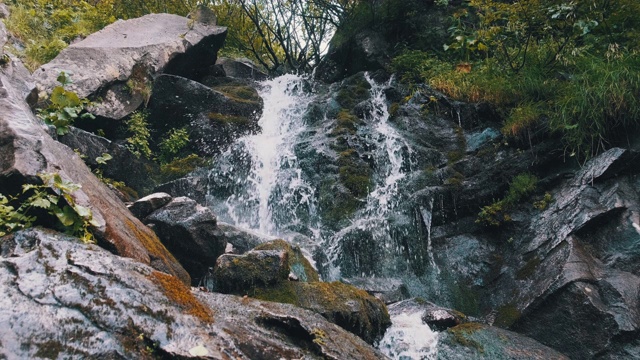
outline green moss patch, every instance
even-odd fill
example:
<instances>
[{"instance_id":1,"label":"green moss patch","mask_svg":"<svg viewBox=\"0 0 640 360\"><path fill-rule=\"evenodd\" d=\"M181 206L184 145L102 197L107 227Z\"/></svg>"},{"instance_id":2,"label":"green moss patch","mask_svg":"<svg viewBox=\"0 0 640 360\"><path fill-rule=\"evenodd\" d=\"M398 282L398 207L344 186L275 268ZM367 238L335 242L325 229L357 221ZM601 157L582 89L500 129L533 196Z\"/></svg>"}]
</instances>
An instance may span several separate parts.
<instances>
[{"instance_id":1,"label":"green moss patch","mask_svg":"<svg viewBox=\"0 0 640 360\"><path fill-rule=\"evenodd\" d=\"M472 338L473 334L478 331L484 329L484 325L476 323L466 323L448 329L447 332L453 336L453 340L462 346L475 349L481 353L485 352L482 344Z\"/></svg>"},{"instance_id":2,"label":"green moss patch","mask_svg":"<svg viewBox=\"0 0 640 360\"><path fill-rule=\"evenodd\" d=\"M229 98L235 101L243 103L259 104L262 100L257 91L253 88L249 86L243 85L225 85L213 87L213 89L222 93Z\"/></svg>"},{"instance_id":3,"label":"green moss patch","mask_svg":"<svg viewBox=\"0 0 640 360\"><path fill-rule=\"evenodd\" d=\"M249 124L249 119L245 117L218 113L212 113L214 112L208 114L209 119L215 122L220 123L224 125L234 125L243 126Z\"/></svg>"},{"instance_id":4,"label":"green moss patch","mask_svg":"<svg viewBox=\"0 0 640 360\"><path fill-rule=\"evenodd\" d=\"M507 328L517 321L521 316L520 310L513 304L508 304L499 308L496 317L494 324L495 326Z\"/></svg>"}]
</instances>

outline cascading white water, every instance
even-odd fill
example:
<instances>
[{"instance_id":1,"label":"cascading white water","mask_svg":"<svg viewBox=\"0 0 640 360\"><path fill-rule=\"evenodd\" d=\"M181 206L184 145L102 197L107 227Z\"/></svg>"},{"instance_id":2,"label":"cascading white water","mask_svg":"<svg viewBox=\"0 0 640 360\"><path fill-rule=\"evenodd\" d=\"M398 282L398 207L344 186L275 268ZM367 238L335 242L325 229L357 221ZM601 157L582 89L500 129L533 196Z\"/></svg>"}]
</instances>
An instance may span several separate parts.
<instances>
[{"instance_id":1,"label":"cascading white water","mask_svg":"<svg viewBox=\"0 0 640 360\"><path fill-rule=\"evenodd\" d=\"M361 230L369 232L377 242L382 244L388 249L391 245L391 237L389 225L389 217L398 204L398 187L400 182L411 169L411 157L412 151L410 146L389 122L389 114L384 93L385 85L375 83L367 74L365 78L371 86L371 97L370 102L372 111L364 117L372 130L369 141L375 145L374 161L375 161L374 187L367 197L365 207L353 217L351 225L338 232L326 241L330 278L340 279L339 257L341 249L341 241L347 234Z\"/></svg>"},{"instance_id":2,"label":"cascading white water","mask_svg":"<svg viewBox=\"0 0 640 360\"><path fill-rule=\"evenodd\" d=\"M339 260L342 239L350 233L365 230L378 242L388 248L392 244L390 219L399 202L399 185L411 168L411 147L390 123L384 92L385 85L376 84L368 75L366 79L371 86L370 112L364 116L367 124L366 141L371 144L374 165L373 186L362 209L352 216L351 225L333 234L320 230L322 225L316 213L316 191L305 179L294 148L309 125L305 123L304 114L315 97L305 90L305 79L292 75L286 75L262 83L260 94L264 101L264 109L259 124L262 129L260 133L244 137L217 159L218 163L209 174L209 182L229 192L228 197L221 199L211 194L210 206L221 220L268 235L288 238L286 233L299 222L312 236L312 240L320 244L328 260L329 280L341 279ZM430 359L438 336L421 322L419 314L403 314L392 319L393 325L380 343L380 349L394 359Z\"/></svg>"},{"instance_id":3,"label":"cascading white water","mask_svg":"<svg viewBox=\"0 0 640 360\"><path fill-rule=\"evenodd\" d=\"M386 332L382 340L377 344L380 351L393 360L431 360L437 358L436 346L438 339L438 334L430 329L428 325L424 324L421 319L422 315L421 310L413 313L403 313L392 318L392 325Z\"/></svg>"},{"instance_id":4,"label":"cascading white water","mask_svg":"<svg viewBox=\"0 0 640 360\"><path fill-rule=\"evenodd\" d=\"M262 132L241 138L236 145L220 157L239 157L250 164L250 170L246 176L230 176L237 191L224 201L224 206L215 207L218 216L241 227L252 229L268 235L276 236L281 235L275 216L286 218L291 222L295 222L298 206L306 207L306 211L313 212L314 190L302 178L301 170L297 166L298 161L293 148L300 132L305 128L302 117L313 97L304 91L304 78L294 75L286 75L263 82L260 94L264 101L263 113L259 122ZM232 165L227 171L232 172L236 170ZM279 213L273 213L276 207ZM216 176L221 174L215 173L210 176Z\"/></svg>"}]
</instances>

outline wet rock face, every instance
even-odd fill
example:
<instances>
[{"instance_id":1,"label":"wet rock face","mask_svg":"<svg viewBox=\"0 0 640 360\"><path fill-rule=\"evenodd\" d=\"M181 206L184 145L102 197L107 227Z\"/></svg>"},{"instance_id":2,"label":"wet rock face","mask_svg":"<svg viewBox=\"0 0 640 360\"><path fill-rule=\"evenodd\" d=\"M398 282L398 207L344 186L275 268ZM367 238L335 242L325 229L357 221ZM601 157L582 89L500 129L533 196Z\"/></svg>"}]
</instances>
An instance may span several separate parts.
<instances>
[{"instance_id":1,"label":"wet rock face","mask_svg":"<svg viewBox=\"0 0 640 360\"><path fill-rule=\"evenodd\" d=\"M379 32L370 30L364 30L338 46L333 46L329 49L328 54L316 71L318 79L328 83L332 83L340 80L347 76L355 74L362 71L373 71L382 69L391 61L388 57L390 45Z\"/></svg>"},{"instance_id":2,"label":"wet rock face","mask_svg":"<svg viewBox=\"0 0 640 360\"><path fill-rule=\"evenodd\" d=\"M222 45L226 36L226 28L196 22L190 27L186 18L180 16L167 14L150 14L140 18L116 22L65 49L53 60L35 71L34 76L41 90L48 92L58 85L56 78L61 71L71 71L74 83L68 88L80 96L96 100L91 112L104 118L120 120L138 108L145 100L145 93L150 89L152 78L159 73L174 74L194 79L203 76L209 67L215 63L218 50Z\"/></svg>"},{"instance_id":3,"label":"wet rock face","mask_svg":"<svg viewBox=\"0 0 640 360\"><path fill-rule=\"evenodd\" d=\"M0 290L3 295L0 299L0 323L7 325L0 327L0 356L10 358L70 358L79 356L97 359L147 358L152 357L173 358L258 359L295 358L380 359L384 356L360 339L314 313L289 305L264 302L227 295L193 291L174 278L133 260L116 256L96 246L83 244L76 239L47 230L33 228L0 239Z\"/></svg>"},{"instance_id":4,"label":"wet rock face","mask_svg":"<svg viewBox=\"0 0 640 360\"><path fill-rule=\"evenodd\" d=\"M476 316L481 316L498 326L505 327L535 339L573 358L616 358L621 351L634 352L639 348L630 338L640 330L639 301L640 278L636 264L640 239L637 229L640 199L637 189L638 154L634 151L614 148L591 160L567 179L557 178L550 192L553 199L542 212L524 204L512 213L513 221L499 230L475 229L455 224L438 226L433 232L435 262L442 272L440 286L442 302Z\"/></svg>"},{"instance_id":5,"label":"wet rock face","mask_svg":"<svg viewBox=\"0 0 640 360\"><path fill-rule=\"evenodd\" d=\"M211 267L216 263L216 259L225 252L226 242L221 236L216 224L216 217L209 209L198 204L194 200L184 197L173 198L173 199L144 218L143 222L154 230L162 242L191 275L192 285L197 285Z\"/></svg>"},{"instance_id":6,"label":"wet rock face","mask_svg":"<svg viewBox=\"0 0 640 360\"><path fill-rule=\"evenodd\" d=\"M6 195L19 193L21 184L38 181L37 173L59 173L63 180L82 185L82 188L72 194L76 203L91 209L94 219L98 224L93 230L100 243L117 254L135 259L146 264L151 264L157 269L177 276L185 282L190 283L189 275L159 241L155 234L131 214L117 196L90 171L77 154L64 145L52 139L40 122L32 113L24 99L29 81L28 77L22 79L21 72L13 66L6 68L0 68L0 187Z\"/></svg>"},{"instance_id":7,"label":"wet rock face","mask_svg":"<svg viewBox=\"0 0 640 360\"><path fill-rule=\"evenodd\" d=\"M433 331L438 331L436 349L432 352L437 353L437 359L505 359L517 360L532 359L570 359L562 354L532 339L510 331L477 323L472 319L457 311L441 307L418 298L397 302L389 306L389 311L393 319L412 314L421 318L423 324L427 324Z\"/></svg>"},{"instance_id":8,"label":"wet rock face","mask_svg":"<svg viewBox=\"0 0 640 360\"><path fill-rule=\"evenodd\" d=\"M243 135L254 133L260 129L257 122L262 110L263 102L255 89L241 82L231 81L212 87L181 77L170 75L161 75L155 81L153 87L153 94L149 103L150 118L150 126L155 140L158 144L167 137L167 133L172 129L187 128L190 134L190 149L184 149L202 156L212 156L222 151L236 139Z\"/></svg>"},{"instance_id":9,"label":"wet rock face","mask_svg":"<svg viewBox=\"0 0 640 360\"><path fill-rule=\"evenodd\" d=\"M225 239L227 243L231 248L228 247L228 252L235 254L242 254L270 240L266 237L265 236L248 230L242 229L233 225L221 222L217 222L217 226L221 233L221 237Z\"/></svg>"},{"instance_id":10,"label":"wet rock face","mask_svg":"<svg viewBox=\"0 0 640 360\"><path fill-rule=\"evenodd\" d=\"M341 280L344 282L366 291L382 301L387 305L393 303L409 298L409 292L402 280L391 278L347 278Z\"/></svg>"}]
</instances>

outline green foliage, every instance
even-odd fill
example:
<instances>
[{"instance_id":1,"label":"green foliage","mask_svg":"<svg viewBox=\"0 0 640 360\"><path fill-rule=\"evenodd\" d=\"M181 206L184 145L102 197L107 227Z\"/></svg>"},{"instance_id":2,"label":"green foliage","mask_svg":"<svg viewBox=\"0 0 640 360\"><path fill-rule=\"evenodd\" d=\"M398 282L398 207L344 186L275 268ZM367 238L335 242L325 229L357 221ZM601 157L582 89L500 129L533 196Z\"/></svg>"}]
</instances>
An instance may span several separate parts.
<instances>
[{"instance_id":1,"label":"green foliage","mask_svg":"<svg viewBox=\"0 0 640 360\"><path fill-rule=\"evenodd\" d=\"M43 184L26 184L22 186L22 194L7 197L7 196L0 194L0 237L14 231L30 227L36 224L51 224L51 219L55 221L55 227L88 243L93 242L94 238L90 230L90 226L97 226L89 208L77 204L72 195L81 186L62 179L60 175L56 173L38 174Z\"/></svg>"},{"instance_id":2,"label":"green foliage","mask_svg":"<svg viewBox=\"0 0 640 360\"><path fill-rule=\"evenodd\" d=\"M77 118L86 119L95 119L93 115L87 112L83 113L84 109L90 102L85 99L80 99L75 92L66 90L63 88L71 83L70 75L62 71L57 79L61 84L53 89L49 99L49 106L45 109L40 109L37 116L48 125L54 126L58 135L64 135L69 132L69 128Z\"/></svg>"},{"instance_id":3,"label":"green foliage","mask_svg":"<svg viewBox=\"0 0 640 360\"><path fill-rule=\"evenodd\" d=\"M111 1L100 1L94 5L87 1L77 0L10 0L4 2L11 6L10 16L6 21L7 29L25 44L24 50L18 51L19 55L25 58L25 65L31 70L35 70L38 66L51 60L63 49L74 40L79 37L84 37L102 28L116 19L109 9Z\"/></svg>"},{"instance_id":4,"label":"green foliage","mask_svg":"<svg viewBox=\"0 0 640 360\"><path fill-rule=\"evenodd\" d=\"M550 126L552 130L561 131L568 146L573 154L581 158L588 158L608 148L611 142L627 135L627 131L637 127L640 121L640 64L637 54L627 53L618 50L611 54L609 59L592 56L582 56L573 67L573 77L563 88L556 101Z\"/></svg>"},{"instance_id":5,"label":"green foliage","mask_svg":"<svg viewBox=\"0 0 640 360\"><path fill-rule=\"evenodd\" d=\"M561 133L569 153L583 160L626 140L627 132L637 129L640 122L639 104L640 80L638 53L640 42L636 35L640 29L640 2L631 0L579 2L569 2L561 0L538 0L511 2L488 0L472 0L453 14L449 31L453 40L446 43L447 52L406 50L393 59L392 68L401 74L401 80L413 85L425 83L457 100L491 103L505 119L503 134L514 137L529 136L531 129Z\"/></svg>"},{"instance_id":6,"label":"green foliage","mask_svg":"<svg viewBox=\"0 0 640 360\"><path fill-rule=\"evenodd\" d=\"M142 156L148 159L152 157L152 152L149 146L150 133L148 121L147 122L148 113L143 111L136 111L125 122L128 131L131 135L126 140L126 146L132 154L139 158Z\"/></svg>"},{"instance_id":7,"label":"green foliage","mask_svg":"<svg viewBox=\"0 0 640 360\"><path fill-rule=\"evenodd\" d=\"M453 25L448 29L452 39L452 43L443 45L444 50L458 53L458 57L464 61L469 62L473 56L473 58L478 58L488 51L488 47L478 39L477 33L468 30L467 26L470 22L467 19L470 15L466 8L453 13Z\"/></svg>"},{"instance_id":8,"label":"green foliage","mask_svg":"<svg viewBox=\"0 0 640 360\"><path fill-rule=\"evenodd\" d=\"M511 222L511 217L509 212L521 201L533 193L536 189L538 178L531 174L525 173L516 176L512 181L506 196L502 199L491 204L483 207L478 215L476 222L484 225L497 227L506 222Z\"/></svg>"},{"instance_id":9,"label":"green foliage","mask_svg":"<svg viewBox=\"0 0 640 360\"><path fill-rule=\"evenodd\" d=\"M8 198L2 194L0 194L0 237L4 236L10 233L21 229L30 227L36 219L34 216L28 216L23 213L16 211L15 207L10 204L10 201L14 198Z\"/></svg>"},{"instance_id":10,"label":"green foliage","mask_svg":"<svg viewBox=\"0 0 640 360\"><path fill-rule=\"evenodd\" d=\"M182 128L178 129L172 129L166 134L164 138L159 145L161 152L159 156L160 161L165 164L175 159L176 155L189 144L189 134L186 128Z\"/></svg>"},{"instance_id":11,"label":"green foliage","mask_svg":"<svg viewBox=\"0 0 640 360\"><path fill-rule=\"evenodd\" d=\"M174 159L168 163L162 164L160 168L161 182L165 182L173 180L181 177L195 170L199 167L203 167L207 165L207 160L204 159L195 154L191 154L183 158Z\"/></svg>"},{"instance_id":12,"label":"green foliage","mask_svg":"<svg viewBox=\"0 0 640 360\"><path fill-rule=\"evenodd\" d=\"M510 113L502 129L502 133L506 135L515 137L523 134L536 125L542 116L544 107L542 103L538 102L525 102L511 109Z\"/></svg>"}]
</instances>

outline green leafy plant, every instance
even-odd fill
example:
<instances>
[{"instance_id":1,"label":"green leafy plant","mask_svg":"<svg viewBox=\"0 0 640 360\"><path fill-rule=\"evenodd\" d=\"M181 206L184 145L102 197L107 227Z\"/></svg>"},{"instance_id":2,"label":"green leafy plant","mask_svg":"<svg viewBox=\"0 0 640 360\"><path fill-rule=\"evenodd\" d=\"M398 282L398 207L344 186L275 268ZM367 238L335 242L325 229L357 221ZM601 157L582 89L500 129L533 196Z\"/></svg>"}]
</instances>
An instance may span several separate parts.
<instances>
[{"instance_id":1,"label":"green leafy plant","mask_svg":"<svg viewBox=\"0 0 640 360\"><path fill-rule=\"evenodd\" d=\"M38 224L49 224L53 222L55 227L88 243L94 242L94 237L90 230L91 226L98 226L89 208L77 204L72 194L78 190L81 186L65 180L57 173L38 174L43 184L23 184L22 193L14 196L7 196L0 194L0 236ZM41 217L44 213L49 219Z\"/></svg>"},{"instance_id":2,"label":"green leafy plant","mask_svg":"<svg viewBox=\"0 0 640 360\"><path fill-rule=\"evenodd\" d=\"M28 216L16 210L9 202L14 198L8 198L0 193L0 237L4 236L12 232L25 228L30 227L36 218L32 216Z\"/></svg>"},{"instance_id":3,"label":"green leafy plant","mask_svg":"<svg viewBox=\"0 0 640 360\"><path fill-rule=\"evenodd\" d=\"M86 99L80 99L76 93L65 89L66 86L72 83L69 73L61 72L56 80L62 84L55 87L52 92L49 98L49 106L45 109L38 110L38 117L44 121L48 125L54 126L58 135L64 135L69 132L69 128L77 118L86 119L92 119L96 118L92 114L87 112L83 113L84 109L90 102Z\"/></svg>"},{"instance_id":4,"label":"green leafy plant","mask_svg":"<svg viewBox=\"0 0 640 360\"><path fill-rule=\"evenodd\" d=\"M526 173L515 176L512 181L506 196L504 198L489 205L482 207L475 222L480 224L497 227L506 222L510 222L511 218L510 211L521 201L530 195L536 190L538 179L533 174Z\"/></svg>"},{"instance_id":5,"label":"green leafy plant","mask_svg":"<svg viewBox=\"0 0 640 360\"><path fill-rule=\"evenodd\" d=\"M97 166L93 171L97 176L99 179L104 180L104 173L103 175L104 169L101 167L107 164L108 161L112 160L112 156L111 155L107 153L103 153L102 155L95 158L95 160L97 164Z\"/></svg>"},{"instance_id":6,"label":"green leafy plant","mask_svg":"<svg viewBox=\"0 0 640 360\"><path fill-rule=\"evenodd\" d=\"M186 128L182 128L178 129L171 129L167 134L164 139L159 145L161 152L159 159L161 163L167 163L175 159L176 155L189 144L189 134Z\"/></svg>"},{"instance_id":7,"label":"green leafy plant","mask_svg":"<svg viewBox=\"0 0 640 360\"><path fill-rule=\"evenodd\" d=\"M152 157L152 152L149 146L150 131L149 126L147 121L148 113L143 111L138 111L133 113L125 123L131 136L126 139L127 143L126 147L130 150L129 151L139 158L142 156L148 159Z\"/></svg>"}]
</instances>

